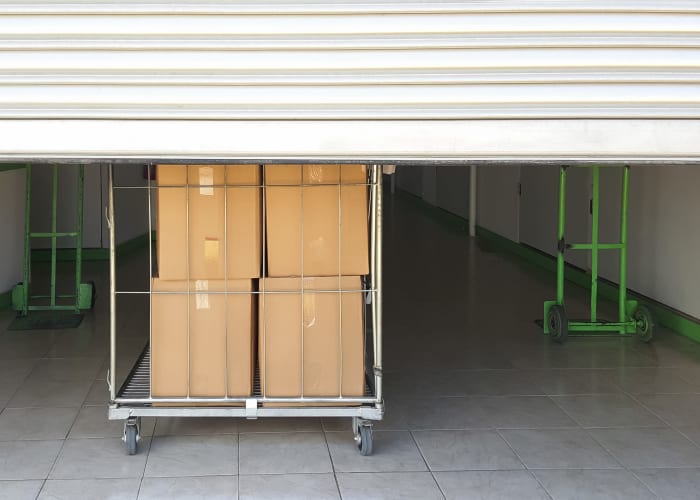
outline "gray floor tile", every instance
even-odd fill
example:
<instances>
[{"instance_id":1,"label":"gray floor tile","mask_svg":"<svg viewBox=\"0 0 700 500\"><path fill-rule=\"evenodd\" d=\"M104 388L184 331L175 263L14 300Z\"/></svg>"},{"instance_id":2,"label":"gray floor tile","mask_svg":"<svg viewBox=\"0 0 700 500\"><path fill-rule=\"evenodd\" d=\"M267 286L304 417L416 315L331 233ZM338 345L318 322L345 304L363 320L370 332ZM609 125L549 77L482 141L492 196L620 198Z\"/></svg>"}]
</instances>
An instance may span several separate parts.
<instances>
[{"instance_id":1,"label":"gray floor tile","mask_svg":"<svg viewBox=\"0 0 700 500\"><path fill-rule=\"evenodd\" d=\"M54 441L16 441L0 442L0 480L45 479L48 475L61 448L63 441L58 440Z\"/></svg>"},{"instance_id":2,"label":"gray floor tile","mask_svg":"<svg viewBox=\"0 0 700 500\"><path fill-rule=\"evenodd\" d=\"M64 439L68 433L78 413L78 408L29 408L13 409L9 408L0 413L0 441L21 440L49 440Z\"/></svg>"},{"instance_id":3,"label":"gray floor tile","mask_svg":"<svg viewBox=\"0 0 700 500\"><path fill-rule=\"evenodd\" d=\"M43 487L37 500L72 500L76 499L87 500L136 500L141 482L140 478L132 478L130 479L87 479L65 480L47 480Z\"/></svg>"},{"instance_id":4,"label":"gray floor tile","mask_svg":"<svg viewBox=\"0 0 700 500\"><path fill-rule=\"evenodd\" d=\"M350 418L332 417L327 418L322 418L322 426L325 431L335 431L340 432L345 431L352 430L352 421Z\"/></svg>"},{"instance_id":5,"label":"gray floor tile","mask_svg":"<svg viewBox=\"0 0 700 500\"><path fill-rule=\"evenodd\" d=\"M667 500L697 500L700 492L700 469L689 469L675 468L673 469L636 469L633 471L638 477L643 482L660 498Z\"/></svg>"},{"instance_id":6,"label":"gray floor tile","mask_svg":"<svg viewBox=\"0 0 700 500\"><path fill-rule=\"evenodd\" d=\"M103 358L108 355L109 337L101 332L96 332L81 328L68 332L64 332L58 336L46 356L53 358L59 357L99 357Z\"/></svg>"},{"instance_id":7,"label":"gray floor tile","mask_svg":"<svg viewBox=\"0 0 700 500\"><path fill-rule=\"evenodd\" d=\"M92 384L83 404L88 405L105 405L108 403L109 397L108 387L106 381L103 379L97 379Z\"/></svg>"},{"instance_id":8,"label":"gray floor tile","mask_svg":"<svg viewBox=\"0 0 700 500\"><path fill-rule=\"evenodd\" d=\"M686 437L692 441L697 445L700 446L700 424L695 426L680 426L675 428Z\"/></svg>"},{"instance_id":9,"label":"gray floor tile","mask_svg":"<svg viewBox=\"0 0 700 500\"><path fill-rule=\"evenodd\" d=\"M588 431L624 465L631 468L660 467L689 467L700 466L700 449L675 430L663 428L630 429L595 429Z\"/></svg>"},{"instance_id":10,"label":"gray floor tile","mask_svg":"<svg viewBox=\"0 0 700 500\"><path fill-rule=\"evenodd\" d=\"M361 456L351 432L330 432L326 433L327 440L335 472L390 472L413 471L426 471L427 467L409 431L373 431L373 454L369 456Z\"/></svg>"},{"instance_id":11,"label":"gray floor tile","mask_svg":"<svg viewBox=\"0 0 700 500\"><path fill-rule=\"evenodd\" d=\"M127 456L124 445L121 439L84 439L66 440L62 450L50 474L50 479L89 479L112 478L127 478L142 477L145 466L148 448L150 443L148 437L139 443L139 453L133 456Z\"/></svg>"},{"instance_id":12,"label":"gray floor tile","mask_svg":"<svg viewBox=\"0 0 700 500\"><path fill-rule=\"evenodd\" d=\"M170 418L167 417L158 419L155 427L155 436L180 436L203 435L226 434L236 434L238 429L238 424L239 420L234 418L202 417L184 417L180 418L176 417Z\"/></svg>"},{"instance_id":13,"label":"gray floor tile","mask_svg":"<svg viewBox=\"0 0 700 500\"><path fill-rule=\"evenodd\" d=\"M670 425L677 426L690 426L698 424L698 415L700 415L700 395L690 394L677 395L667 394L659 394L655 395L643 395L637 396L638 401L646 406L657 415Z\"/></svg>"},{"instance_id":14,"label":"gray floor tile","mask_svg":"<svg viewBox=\"0 0 700 500\"><path fill-rule=\"evenodd\" d=\"M442 387L433 387L433 391L446 392L445 387L451 388L450 393L443 394L449 396L466 396L471 395L494 396L537 395L543 395L544 391L538 381L526 371L522 370L458 370L445 373L446 380L441 383Z\"/></svg>"},{"instance_id":15,"label":"gray floor tile","mask_svg":"<svg viewBox=\"0 0 700 500\"><path fill-rule=\"evenodd\" d=\"M549 430L511 430L501 431L501 435L512 447L528 468L616 468L620 465L584 431L579 429L553 429Z\"/></svg>"},{"instance_id":16,"label":"gray floor tile","mask_svg":"<svg viewBox=\"0 0 700 500\"><path fill-rule=\"evenodd\" d=\"M238 498L238 478L234 476L209 476L207 477L186 477L158 478L144 477L138 497L139 500L158 500L163 499L182 500L198 498L216 500L229 500Z\"/></svg>"},{"instance_id":17,"label":"gray floor tile","mask_svg":"<svg viewBox=\"0 0 700 500\"><path fill-rule=\"evenodd\" d=\"M240 474L279 474L332 472L331 462L325 438L323 432L314 432L312 433L262 433L240 434L239 439L240 461Z\"/></svg>"},{"instance_id":18,"label":"gray floor tile","mask_svg":"<svg viewBox=\"0 0 700 500\"><path fill-rule=\"evenodd\" d=\"M0 360L0 399L5 400L9 400L16 391L22 384L31 372L33 368L39 360L32 358L26 359L18 359Z\"/></svg>"},{"instance_id":19,"label":"gray floor tile","mask_svg":"<svg viewBox=\"0 0 700 500\"><path fill-rule=\"evenodd\" d=\"M550 494L554 500L626 500L630 499L641 500L650 500L657 497L630 472L625 470L548 470L533 472Z\"/></svg>"},{"instance_id":20,"label":"gray floor tile","mask_svg":"<svg viewBox=\"0 0 700 500\"><path fill-rule=\"evenodd\" d=\"M42 480L15 480L11 481L0 481L0 500L35 500L43 484Z\"/></svg>"},{"instance_id":21,"label":"gray floor tile","mask_svg":"<svg viewBox=\"0 0 700 500\"><path fill-rule=\"evenodd\" d=\"M695 393L699 391L698 386L690 383L682 378L680 370L673 368L654 367L650 368L629 368L619 369L615 375L614 381L624 390L632 394L660 394L667 393L671 394L686 393Z\"/></svg>"},{"instance_id":22,"label":"gray floor tile","mask_svg":"<svg viewBox=\"0 0 700 500\"><path fill-rule=\"evenodd\" d=\"M570 417L583 427L635 427L664 426L664 423L625 394L602 394L604 395L568 396L553 397L554 402L567 412Z\"/></svg>"},{"instance_id":23,"label":"gray floor tile","mask_svg":"<svg viewBox=\"0 0 700 500\"><path fill-rule=\"evenodd\" d=\"M413 430L489 428L492 424L488 415L479 403L479 398L468 398L456 397L455 398L409 399L392 402L391 399L387 401L384 419L376 424L376 429L389 430L409 429Z\"/></svg>"},{"instance_id":24,"label":"gray floor tile","mask_svg":"<svg viewBox=\"0 0 700 500\"><path fill-rule=\"evenodd\" d=\"M81 406L92 384L92 380L71 381L41 380L30 376L17 391L6 406L12 408L37 407L77 407Z\"/></svg>"},{"instance_id":25,"label":"gray floor tile","mask_svg":"<svg viewBox=\"0 0 700 500\"><path fill-rule=\"evenodd\" d=\"M580 369L553 369L549 370L538 370L531 375L536 378L545 394L550 395L575 395L598 394L609 394L621 392L621 388L613 382L615 371L607 369L594 370Z\"/></svg>"},{"instance_id":26,"label":"gray floor tile","mask_svg":"<svg viewBox=\"0 0 700 500\"><path fill-rule=\"evenodd\" d=\"M435 473L435 477L447 500L519 500L523 499L534 500L549 500L549 496L529 471L514 471L475 471L441 472Z\"/></svg>"},{"instance_id":27,"label":"gray floor tile","mask_svg":"<svg viewBox=\"0 0 700 500\"><path fill-rule=\"evenodd\" d=\"M56 358L46 358L39 361L30 375L30 378L40 380L71 381L76 380L94 380L97 375L98 370L104 361L104 355L98 357L78 357Z\"/></svg>"},{"instance_id":28,"label":"gray floor tile","mask_svg":"<svg viewBox=\"0 0 700 500\"><path fill-rule=\"evenodd\" d=\"M33 331L29 336L25 330L21 332L14 332L6 334L0 337L0 360L9 360L33 358L42 358L48 351L55 340L53 332L41 332Z\"/></svg>"},{"instance_id":29,"label":"gray floor tile","mask_svg":"<svg viewBox=\"0 0 700 500\"><path fill-rule=\"evenodd\" d=\"M220 475L235 475L238 471L238 435L217 435L215 436L171 436L155 437L152 442L144 475L148 477L166 477Z\"/></svg>"},{"instance_id":30,"label":"gray floor tile","mask_svg":"<svg viewBox=\"0 0 700 500\"><path fill-rule=\"evenodd\" d=\"M327 473L323 474L249 475L241 475L239 479L239 500L305 500L309 499L328 500L339 500L340 497L333 474Z\"/></svg>"},{"instance_id":31,"label":"gray floor tile","mask_svg":"<svg viewBox=\"0 0 700 500\"><path fill-rule=\"evenodd\" d=\"M281 418L275 417L273 418L262 418L254 420L242 419L238 419L238 432L243 433L270 432L319 432L323 430L321 420L317 418ZM345 419L350 427L350 419Z\"/></svg>"},{"instance_id":32,"label":"gray floor tile","mask_svg":"<svg viewBox=\"0 0 700 500\"><path fill-rule=\"evenodd\" d=\"M523 469L522 463L496 431L482 430L472 431L417 431L413 433L417 443L431 471L482 470Z\"/></svg>"},{"instance_id":33,"label":"gray floor tile","mask_svg":"<svg viewBox=\"0 0 700 500\"><path fill-rule=\"evenodd\" d=\"M523 428L573 427L577 424L548 397L535 397L506 397L478 398L477 403L487 416L492 428L508 428L512 429Z\"/></svg>"},{"instance_id":34,"label":"gray floor tile","mask_svg":"<svg viewBox=\"0 0 700 500\"><path fill-rule=\"evenodd\" d=\"M391 472L387 473L337 473L336 476L343 500L442 500L443 497L435 481L429 472L416 472L410 473Z\"/></svg>"},{"instance_id":35,"label":"gray floor tile","mask_svg":"<svg viewBox=\"0 0 700 500\"><path fill-rule=\"evenodd\" d=\"M80 410L75 421L68 437L71 439L90 438L114 438L123 436L124 426L124 420L109 420L107 416L108 410L106 406L84 406ZM141 419L140 435L143 437L152 436L155 423L155 418L146 417Z\"/></svg>"}]
</instances>

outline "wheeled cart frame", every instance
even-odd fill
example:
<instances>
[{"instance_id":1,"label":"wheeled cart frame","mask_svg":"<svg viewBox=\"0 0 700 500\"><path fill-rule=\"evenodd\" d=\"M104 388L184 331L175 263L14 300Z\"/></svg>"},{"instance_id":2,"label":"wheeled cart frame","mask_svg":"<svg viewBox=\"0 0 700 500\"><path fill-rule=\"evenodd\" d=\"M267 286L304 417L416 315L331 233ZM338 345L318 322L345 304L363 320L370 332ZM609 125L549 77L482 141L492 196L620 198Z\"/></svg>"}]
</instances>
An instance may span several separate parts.
<instances>
[{"instance_id":1,"label":"wheeled cart frame","mask_svg":"<svg viewBox=\"0 0 700 500\"><path fill-rule=\"evenodd\" d=\"M151 392L151 356L149 343L121 387L116 387L117 345L117 319L116 298L121 293L141 293L151 295L153 291L140 292L117 290L115 256L115 225L114 192L121 187L114 186L114 167L109 165L109 202L107 215L110 239L110 363L108 381L110 394L109 419L126 419L123 438L129 455L136 453L140 435L140 417L243 417L250 419L265 417L351 417L355 440L362 456L372 454L372 422L382 419L384 411L382 388L382 176L380 164L369 166L366 184L369 192L369 274L363 281L362 289L351 292L362 292L365 304L365 351L368 358L366 362L364 397L311 397L302 395L298 397L268 397L260 380L260 375L256 369L253 395L249 397L218 397L214 398L192 397L165 398L153 396ZM149 179L147 188L149 212L149 235L151 231L151 194L154 187ZM151 243L149 237L149 267L152 271ZM263 182L262 190L263 206L265 205L265 187ZM349 290L333 290L332 293L345 293ZM276 292L260 291L251 293L262 294ZM340 331L342 346L342 327Z\"/></svg>"},{"instance_id":2,"label":"wheeled cart frame","mask_svg":"<svg viewBox=\"0 0 700 500\"><path fill-rule=\"evenodd\" d=\"M565 239L566 166L560 167L558 220L557 275L557 291L556 300L544 302L544 332L557 342L563 343L569 334L582 334L586 335L603 334L616 332L622 335L637 335L644 343L652 340L654 324L651 313L648 308L634 300L627 300L627 226L629 191L629 166L624 166L622 173L620 234L619 242L602 244L599 240L600 184L600 166L591 166L593 177L593 188L591 209L592 221L592 243L567 243ZM566 250L584 250L591 251L591 282L590 321L569 321L564 306L564 285L565 263L564 255ZM618 316L617 321L599 321L597 312L598 292L598 254L600 250L619 250L619 273Z\"/></svg>"},{"instance_id":3,"label":"wheeled cart frame","mask_svg":"<svg viewBox=\"0 0 700 500\"><path fill-rule=\"evenodd\" d=\"M32 167L29 163L26 167L25 218L23 267L23 281L15 286L12 291L12 308L24 317L31 311L72 311L77 315L82 310L92 309L95 298L95 287L93 282L82 283L83 208L84 182L84 165L78 165L76 212L76 231L62 232L57 230L59 188L58 183L58 165L52 165L52 197L51 230L47 232L32 232L30 227ZM51 257L50 286L48 295L30 295L31 271L31 239L49 239L51 243ZM57 295L57 238L73 238L75 242L75 279L74 294ZM38 300L43 303L32 303L33 299ZM67 304L68 299L73 303Z\"/></svg>"}]
</instances>

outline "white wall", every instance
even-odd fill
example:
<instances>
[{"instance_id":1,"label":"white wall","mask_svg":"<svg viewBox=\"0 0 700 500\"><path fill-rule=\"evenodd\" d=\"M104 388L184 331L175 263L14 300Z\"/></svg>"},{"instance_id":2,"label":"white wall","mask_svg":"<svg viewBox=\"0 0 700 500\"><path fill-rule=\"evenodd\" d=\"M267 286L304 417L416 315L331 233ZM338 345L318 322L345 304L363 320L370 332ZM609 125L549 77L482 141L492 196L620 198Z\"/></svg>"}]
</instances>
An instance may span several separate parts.
<instances>
[{"instance_id":1,"label":"white wall","mask_svg":"<svg viewBox=\"0 0 700 500\"><path fill-rule=\"evenodd\" d=\"M22 280L24 237L25 191L25 171L21 169L0 172L0 228L2 228L2 238L0 238L0 294L9 291L14 285Z\"/></svg>"},{"instance_id":2,"label":"white wall","mask_svg":"<svg viewBox=\"0 0 700 500\"><path fill-rule=\"evenodd\" d=\"M148 231L148 194L146 189L115 189L115 234L117 245L142 235ZM144 177L143 165L114 165L114 180L115 186L128 187L143 187L147 185L147 181ZM103 165L103 181L102 185L103 197L106 206L108 199L108 167ZM105 248L109 247L109 236L107 224L102 225L102 236ZM155 200L152 198L152 217L155 218ZM151 227L155 231L155 221Z\"/></svg>"},{"instance_id":3,"label":"white wall","mask_svg":"<svg viewBox=\"0 0 700 500\"><path fill-rule=\"evenodd\" d=\"M519 194L520 172L520 167L514 166L480 166L477 173L477 225L510 239L514 241L519 241L519 212L520 198Z\"/></svg>"},{"instance_id":4,"label":"white wall","mask_svg":"<svg viewBox=\"0 0 700 500\"><path fill-rule=\"evenodd\" d=\"M452 166L439 168L432 166L398 166L397 171L397 187L414 195L433 205L437 206L462 217L468 218L469 197L469 167Z\"/></svg>"}]
</instances>

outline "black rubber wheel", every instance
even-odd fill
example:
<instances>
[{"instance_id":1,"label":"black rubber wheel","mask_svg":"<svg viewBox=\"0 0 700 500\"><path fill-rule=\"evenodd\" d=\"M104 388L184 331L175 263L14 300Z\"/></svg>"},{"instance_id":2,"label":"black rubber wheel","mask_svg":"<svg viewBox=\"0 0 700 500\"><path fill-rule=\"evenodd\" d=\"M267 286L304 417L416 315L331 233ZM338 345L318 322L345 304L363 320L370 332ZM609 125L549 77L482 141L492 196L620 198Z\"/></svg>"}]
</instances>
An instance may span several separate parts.
<instances>
[{"instance_id":1,"label":"black rubber wheel","mask_svg":"<svg viewBox=\"0 0 700 500\"><path fill-rule=\"evenodd\" d=\"M552 305L548 312L548 316L546 319L548 326L550 335L553 340L559 343L564 343L568 336L568 320L563 306L559 305Z\"/></svg>"},{"instance_id":2,"label":"black rubber wheel","mask_svg":"<svg viewBox=\"0 0 700 500\"><path fill-rule=\"evenodd\" d=\"M365 425L359 425L359 437L358 448L362 456L369 456L372 454L373 446L373 435L371 426Z\"/></svg>"},{"instance_id":3,"label":"black rubber wheel","mask_svg":"<svg viewBox=\"0 0 700 500\"><path fill-rule=\"evenodd\" d=\"M96 298L96 288L95 283L96 282L92 281L87 282L92 286L91 295L90 309L93 309L95 304Z\"/></svg>"},{"instance_id":4,"label":"black rubber wheel","mask_svg":"<svg viewBox=\"0 0 700 500\"><path fill-rule=\"evenodd\" d=\"M641 341L647 343L651 341L653 337L654 328L655 324L650 310L645 305L638 305L633 314L633 318L636 323L636 334Z\"/></svg>"},{"instance_id":5,"label":"black rubber wheel","mask_svg":"<svg viewBox=\"0 0 700 500\"><path fill-rule=\"evenodd\" d=\"M125 432L124 437L126 449L128 455L134 455L137 453L138 441L138 426L131 424L127 424L125 427Z\"/></svg>"}]
</instances>

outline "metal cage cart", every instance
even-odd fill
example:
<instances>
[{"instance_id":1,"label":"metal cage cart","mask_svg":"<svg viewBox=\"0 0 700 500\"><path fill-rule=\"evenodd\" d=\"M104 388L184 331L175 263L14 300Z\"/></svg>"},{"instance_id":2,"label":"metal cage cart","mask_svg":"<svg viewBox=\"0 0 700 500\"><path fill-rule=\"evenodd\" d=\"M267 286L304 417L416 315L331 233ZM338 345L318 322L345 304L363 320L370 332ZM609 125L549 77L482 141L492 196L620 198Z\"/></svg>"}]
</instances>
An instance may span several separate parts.
<instances>
[{"instance_id":1,"label":"metal cage cart","mask_svg":"<svg viewBox=\"0 0 700 500\"><path fill-rule=\"evenodd\" d=\"M152 284L147 291L123 290L118 287L115 257L115 213L115 191L121 189L146 189L148 194L148 230L151 235L151 199L160 187L153 183L149 173L147 185L139 187L114 186L114 166L109 165L109 193L107 215L110 243L110 351L108 381L110 397L108 416L111 420L125 419L123 438L128 454L136 454L140 435L140 417L242 417L248 419L267 417L349 417L359 451L363 456L372 454L372 422L382 419L384 411L382 385L382 166L368 164L362 185L366 195L368 255L369 274L361 276L361 289L344 289L338 272L338 289L314 289L314 293L331 293L337 295L341 310L339 324L340 367L338 396L304 395L304 323L301 327L301 371L300 396L284 397L269 395L263 380L268 368L257 361L250 395L236 396L229 395L229 382L227 374L225 396L203 397L191 395L189 377L186 396L170 397L154 396L152 383L153 343L153 298L164 292L154 291ZM149 341L121 387L117 387L117 363L120 354L117 349L118 323L117 297L121 294L147 294L150 308ZM350 396L343 395L343 298L345 293L354 293L362 316L361 333L354 338L362 337L361 366L353 380L363 379L362 387ZM263 175L258 186L262 199L262 277L266 276L266 194L269 189ZM259 290L220 293L246 293L265 304L273 294L286 292L269 291L262 285ZM258 343L266 350L266 331L264 325L258 325ZM190 328L188 311L187 338L187 370L190 362ZM149 268L152 277L154 268L151 238L149 238ZM198 292L188 286L186 292L188 300ZM185 188L200 188L188 180ZM338 200L338 217L340 225L341 204ZM302 242L301 259L303 270L304 254ZM344 190L338 185L339 198ZM187 229L189 236L190 222L188 214ZM298 189L307 186L304 179ZM187 209L189 215L190 203L188 194ZM300 292L303 301L305 284ZM231 334L226 330L226 343ZM187 275L189 279L189 249ZM225 356L228 370L228 352Z\"/></svg>"},{"instance_id":2,"label":"metal cage cart","mask_svg":"<svg viewBox=\"0 0 700 500\"><path fill-rule=\"evenodd\" d=\"M650 310L638 301L627 299L627 224L629 192L629 166L622 167L621 211L620 221L619 242L601 243L599 239L600 191L600 166L591 166L593 177L593 188L591 204L592 226L592 239L590 243L569 243L565 240L566 166L560 167L558 214L557 288L556 300L544 302L544 333L550 335L555 342L564 343L569 335L583 334L588 335L617 333L621 335L637 335L644 343L652 340L654 323ZM569 321L564 306L564 288L565 268L564 253L569 250L582 250L591 252L591 280L590 319L586 321ZM605 321L598 318L598 255L600 250L619 250L619 271L618 316L616 321Z\"/></svg>"}]
</instances>

